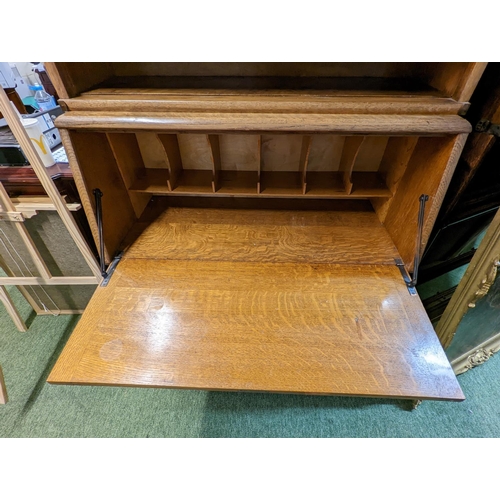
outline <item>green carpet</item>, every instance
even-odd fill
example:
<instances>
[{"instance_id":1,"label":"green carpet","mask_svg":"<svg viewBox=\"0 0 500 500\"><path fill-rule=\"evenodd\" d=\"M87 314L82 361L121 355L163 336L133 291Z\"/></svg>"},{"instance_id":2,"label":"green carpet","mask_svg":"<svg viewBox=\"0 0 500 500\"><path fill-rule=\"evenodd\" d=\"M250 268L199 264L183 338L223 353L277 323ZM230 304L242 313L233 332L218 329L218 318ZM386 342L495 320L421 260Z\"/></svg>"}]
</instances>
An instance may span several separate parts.
<instances>
[{"instance_id":1,"label":"green carpet","mask_svg":"<svg viewBox=\"0 0 500 500\"><path fill-rule=\"evenodd\" d=\"M409 411L408 401L353 398L151 389L57 386L46 384L46 378L78 320L78 316L30 316L30 309L16 289L8 287L24 318L30 325L28 333L18 332L0 303L0 364L3 368L9 396L8 405L0 405L0 437L320 437L500 437L500 355L495 356L485 364L458 377L467 399L461 403L424 401L415 411Z\"/></svg>"}]
</instances>

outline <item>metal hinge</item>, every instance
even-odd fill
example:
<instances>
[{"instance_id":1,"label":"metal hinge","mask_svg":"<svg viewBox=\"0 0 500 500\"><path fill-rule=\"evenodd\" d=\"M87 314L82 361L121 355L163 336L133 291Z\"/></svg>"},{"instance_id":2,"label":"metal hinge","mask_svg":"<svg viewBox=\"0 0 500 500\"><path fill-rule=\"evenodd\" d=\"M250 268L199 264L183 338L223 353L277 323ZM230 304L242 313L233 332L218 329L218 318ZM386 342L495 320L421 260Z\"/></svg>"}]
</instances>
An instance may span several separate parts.
<instances>
[{"instance_id":1,"label":"metal hinge","mask_svg":"<svg viewBox=\"0 0 500 500\"><path fill-rule=\"evenodd\" d=\"M500 124L492 123L490 121L486 120L480 120L476 125L474 129L475 132L485 133L493 135L497 137L500 137Z\"/></svg>"}]
</instances>

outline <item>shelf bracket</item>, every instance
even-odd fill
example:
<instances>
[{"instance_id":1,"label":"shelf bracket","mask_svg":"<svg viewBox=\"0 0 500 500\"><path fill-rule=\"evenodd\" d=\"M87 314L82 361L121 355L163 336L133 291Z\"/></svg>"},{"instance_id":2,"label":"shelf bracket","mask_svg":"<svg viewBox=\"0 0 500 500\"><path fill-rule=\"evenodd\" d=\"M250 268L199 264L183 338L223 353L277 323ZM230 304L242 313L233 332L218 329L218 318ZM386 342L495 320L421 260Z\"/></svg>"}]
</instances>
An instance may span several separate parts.
<instances>
[{"instance_id":1,"label":"shelf bracket","mask_svg":"<svg viewBox=\"0 0 500 500\"><path fill-rule=\"evenodd\" d=\"M105 264L105 253L103 235L102 208L102 204L101 200L103 195L102 191L98 187L92 191L95 197L96 215L100 250L99 251L99 262L101 275L103 279L99 286L105 287L108 284L113 273L122 257L122 252L118 253L110 264L106 270Z\"/></svg>"}]
</instances>

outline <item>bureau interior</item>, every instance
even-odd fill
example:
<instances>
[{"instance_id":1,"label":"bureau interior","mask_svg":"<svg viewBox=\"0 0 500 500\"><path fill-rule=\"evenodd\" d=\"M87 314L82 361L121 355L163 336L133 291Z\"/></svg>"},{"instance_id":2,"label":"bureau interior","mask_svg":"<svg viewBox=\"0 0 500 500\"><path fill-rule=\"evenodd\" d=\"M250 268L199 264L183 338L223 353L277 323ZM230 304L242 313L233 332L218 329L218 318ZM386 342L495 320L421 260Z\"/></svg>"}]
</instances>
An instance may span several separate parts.
<instances>
[{"instance_id":1,"label":"bureau interior","mask_svg":"<svg viewBox=\"0 0 500 500\"><path fill-rule=\"evenodd\" d=\"M144 132L95 132L69 131L72 146L88 191L98 188L103 192L103 218L106 234L107 261L116 253L133 224L142 214L153 196L207 198L288 199L287 207L293 209L301 199L328 201L366 200L391 237L405 263L411 269L415 252L419 198L422 193L430 195L425 227L432 227L432 206L439 195L441 180L449 165L453 149L457 144L457 136L428 137L315 134L182 134ZM342 204L336 203L336 210L342 210ZM363 239L362 230L358 238Z\"/></svg>"},{"instance_id":2,"label":"bureau interior","mask_svg":"<svg viewBox=\"0 0 500 500\"><path fill-rule=\"evenodd\" d=\"M475 70L475 63L459 62L366 63L332 62L317 63L249 62L204 63L166 62L96 62L90 63L57 63L60 77L65 83L66 94L59 97L75 97L85 91L100 88L160 88L205 89L288 90L333 90L354 92L413 93L450 97L457 100L467 100L471 75Z\"/></svg>"}]
</instances>

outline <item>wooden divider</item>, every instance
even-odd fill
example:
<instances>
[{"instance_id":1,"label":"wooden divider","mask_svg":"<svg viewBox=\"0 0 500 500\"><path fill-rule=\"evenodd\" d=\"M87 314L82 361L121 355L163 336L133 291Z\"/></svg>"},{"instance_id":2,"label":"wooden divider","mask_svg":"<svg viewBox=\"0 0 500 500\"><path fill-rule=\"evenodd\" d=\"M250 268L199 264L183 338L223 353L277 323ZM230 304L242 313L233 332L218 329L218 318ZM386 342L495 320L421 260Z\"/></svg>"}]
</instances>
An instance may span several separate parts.
<instances>
[{"instance_id":1,"label":"wooden divider","mask_svg":"<svg viewBox=\"0 0 500 500\"><path fill-rule=\"evenodd\" d=\"M210 149L212 162L212 189L215 194L220 187L219 183L219 179L221 170L221 156L220 151L219 136L210 134L207 137Z\"/></svg>"},{"instance_id":2,"label":"wooden divider","mask_svg":"<svg viewBox=\"0 0 500 500\"><path fill-rule=\"evenodd\" d=\"M390 137L379 167L379 173L384 178L386 186L390 191L393 196L396 192L399 184L404 174L418 142L420 138L413 136L407 137ZM371 203L376 211L380 221L384 223L388 211L393 199L392 196L389 198L375 198L371 199Z\"/></svg>"},{"instance_id":3,"label":"wooden divider","mask_svg":"<svg viewBox=\"0 0 500 500\"><path fill-rule=\"evenodd\" d=\"M271 196L278 197L305 196L313 198L390 198L408 162L400 161L393 167L393 144L400 145L407 153L400 153L408 159L412 153L412 147L408 150L405 144L414 144L417 138L377 136L295 135L215 134L151 134L149 139L141 131L136 139L133 134L110 134L123 140L123 149L130 152L128 161L121 158L125 154L114 151L118 165L132 163L122 168L128 172L135 172L136 178L129 181L126 173L124 179L128 189L133 192L166 195ZM390 153L386 154L387 144L391 144ZM132 145L127 144L128 136Z\"/></svg>"},{"instance_id":4,"label":"wooden divider","mask_svg":"<svg viewBox=\"0 0 500 500\"><path fill-rule=\"evenodd\" d=\"M352 137L347 137L345 141L340 162L340 166L339 170L343 173L343 181L346 194L351 194L353 186L352 177L352 173L355 162L361 147L365 139L365 136L354 136Z\"/></svg>"},{"instance_id":5,"label":"wooden divider","mask_svg":"<svg viewBox=\"0 0 500 500\"><path fill-rule=\"evenodd\" d=\"M307 174L307 168L311 146L312 138L311 136L303 136L302 143L299 168L301 175L302 194L306 195L307 188L307 184L306 180Z\"/></svg>"},{"instance_id":6,"label":"wooden divider","mask_svg":"<svg viewBox=\"0 0 500 500\"><path fill-rule=\"evenodd\" d=\"M117 133L108 133L107 137L117 164L122 176L125 186L129 191L130 200L137 218L139 218L152 196L144 193L137 193L130 190L136 179L141 178L144 174L145 167L135 134Z\"/></svg>"},{"instance_id":7,"label":"wooden divider","mask_svg":"<svg viewBox=\"0 0 500 500\"><path fill-rule=\"evenodd\" d=\"M162 134L157 136L162 146L169 174L167 181L168 190L173 191L177 186L183 170L178 140L176 135L172 134Z\"/></svg>"}]
</instances>

